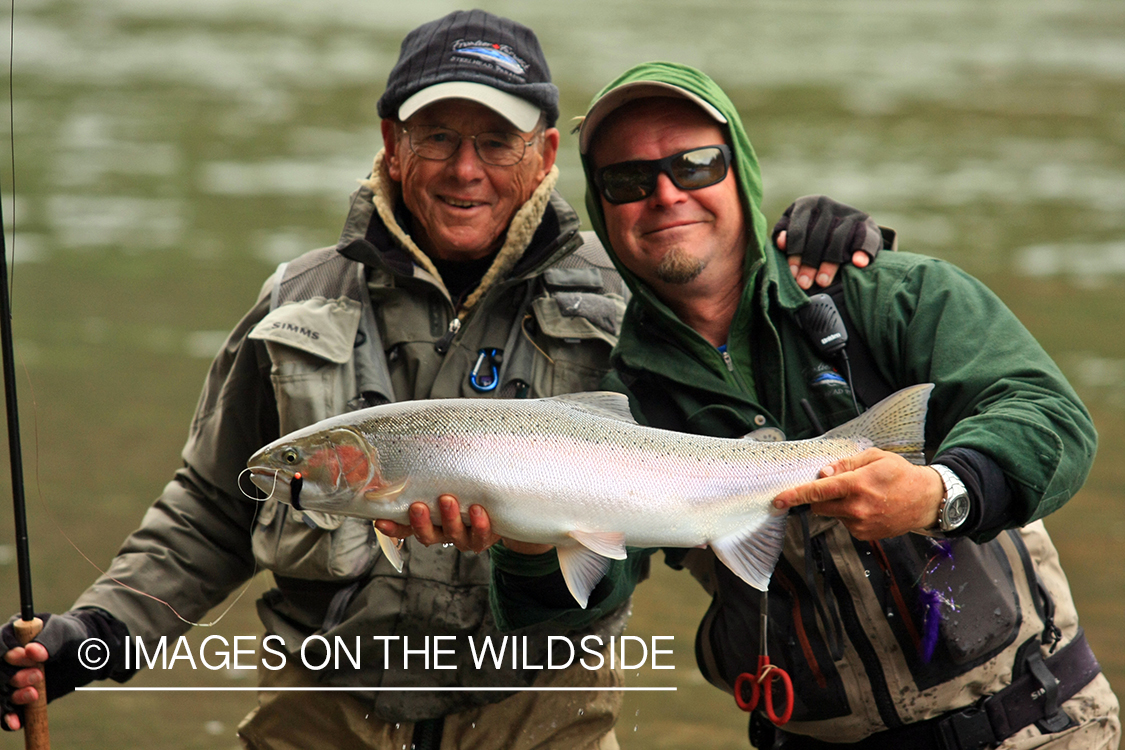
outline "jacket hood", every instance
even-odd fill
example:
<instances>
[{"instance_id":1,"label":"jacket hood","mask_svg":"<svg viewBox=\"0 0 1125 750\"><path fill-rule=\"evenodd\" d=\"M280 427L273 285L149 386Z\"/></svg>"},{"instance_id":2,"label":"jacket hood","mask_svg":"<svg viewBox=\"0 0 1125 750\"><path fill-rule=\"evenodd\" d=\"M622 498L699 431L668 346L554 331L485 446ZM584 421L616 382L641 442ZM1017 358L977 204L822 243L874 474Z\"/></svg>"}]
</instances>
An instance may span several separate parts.
<instances>
[{"instance_id":1,"label":"jacket hood","mask_svg":"<svg viewBox=\"0 0 1125 750\"><path fill-rule=\"evenodd\" d=\"M728 145L732 148L733 163L746 219L751 230L746 255L745 277L748 281L765 260L764 244L768 237L767 223L761 209L762 185L758 159L743 126L736 108L729 98L709 76L691 67L676 63L650 62L634 66L608 85L594 97L586 113L592 112L599 103L613 92L615 99L624 87L635 87L646 82L671 86L691 95L686 98L704 101L725 118ZM602 202L593 181L593 165L589 154L584 152L581 156L587 183L586 204L592 225L623 277L637 296L664 308L638 279L619 262L605 230ZM670 89L662 95L675 96L675 91ZM581 142L586 143L588 135L583 133Z\"/></svg>"}]
</instances>

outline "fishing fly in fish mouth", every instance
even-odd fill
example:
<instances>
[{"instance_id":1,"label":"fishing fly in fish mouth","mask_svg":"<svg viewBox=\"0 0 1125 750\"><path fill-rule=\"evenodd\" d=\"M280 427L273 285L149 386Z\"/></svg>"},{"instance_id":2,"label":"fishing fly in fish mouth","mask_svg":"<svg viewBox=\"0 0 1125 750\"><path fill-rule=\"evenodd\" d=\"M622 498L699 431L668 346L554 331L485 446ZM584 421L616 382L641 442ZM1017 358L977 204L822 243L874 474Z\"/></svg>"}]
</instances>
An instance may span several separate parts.
<instances>
[{"instance_id":1,"label":"fishing fly in fish mouth","mask_svg":"<svg viewBox=\"0 0 1125 750\"><path fill-rule=\"evenodd\" d=\"M583 393L540 399L451 399L388 404L337 416L294 432L262 448L247 462L253 483L267 493L279 485L290 488L273 494L306 513L350 516L407 523L410 504L423 501L437 518L439 495L454 494L466 509L475 504L485 508L495 534L514 541L555 545L564 580L581 607L612 561L626 558L626 547L693 547L709 544L722 562L749 584L764 591L781 552L787 517L771 503L781 491L815 479L823 466L875 446L921 463L925 415L932 384L904 388L855 419L815 439L769 443L686 434L641 426L633 420L626 397L616 393ZM390 539L375 529L383 554L401 571L402 555Z\"/></svg>"}]
</instances>

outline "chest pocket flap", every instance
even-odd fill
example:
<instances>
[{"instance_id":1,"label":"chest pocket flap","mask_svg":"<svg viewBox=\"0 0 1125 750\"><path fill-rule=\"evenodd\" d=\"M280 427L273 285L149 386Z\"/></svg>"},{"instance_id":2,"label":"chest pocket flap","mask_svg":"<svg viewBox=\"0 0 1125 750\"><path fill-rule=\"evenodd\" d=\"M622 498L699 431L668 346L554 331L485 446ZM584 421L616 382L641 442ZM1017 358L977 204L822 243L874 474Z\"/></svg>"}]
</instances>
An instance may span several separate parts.
<instances>
[{"instance_id":1,"label":"chest pocket flap","mask_svg":"<svg viewBox=\"0 0 1125 750\"><path fill-rule=\"evenodd\" d=\"M555 338L580 340L598 338L613 346L617 344L617 336L625 307L624 301L614 296L579 292L563 292L538 298L533 303L533 308L538 324L544 333Z\"/></svg>"},{"instance_id":2,"label":"chest pocket flap","mask_svg":"<svg viewBox=\"0 0 1125 750\"><path fill-rule=\"evenodd\" d=\"M249 338L286 345L338 364L345 363L351 359L362 312L360 303L349 298L327 299L323 297L314 297L305 301L283 304L272 311L255 326Z\"/></svg>"}]
</instances>

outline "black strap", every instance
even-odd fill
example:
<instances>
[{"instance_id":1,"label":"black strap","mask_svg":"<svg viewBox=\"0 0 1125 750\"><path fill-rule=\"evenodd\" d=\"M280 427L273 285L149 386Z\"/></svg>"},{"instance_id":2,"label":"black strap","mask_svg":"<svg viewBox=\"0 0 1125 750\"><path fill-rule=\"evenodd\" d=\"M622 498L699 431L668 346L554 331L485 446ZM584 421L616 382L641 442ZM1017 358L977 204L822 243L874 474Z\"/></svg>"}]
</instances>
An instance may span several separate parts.
<instances>
[{"instance_id":1,"label":"black strap","mask_svg":"<svg viewBox=\"0 0 1125 750\"><path fill-rule=\"evenodd\" d=\"M875 359L871 350L856 328L848 312L842 283L838 282L823 290L835 303L848 334L847 344L845 349L850 367L850 384L856 397L864 406L869 408L891 394L896 390L886 380L875 366Z\"/></svg>"},{"instance_id":2,"label":"black strap","mask_svg":"<svg viewBox=\"0 0 1125 750\"><path fill-rule=\"evenodd\" d=\"M834 662L843 659L843 627L829 574L829 570L824 561L825 550L823 546L823 536L818 536L816 542L811 541L808 514L809 506L802 506L798 514L802 528L805 562L805 580L816 611L823 623L827 646ZM819 570L822 578L824 593L824 606L822 606L821 597L817 596L816 574Z\"/></svg>"},{"instance_id":3,"label":"black strap","mask_svg":"<svg viewBox=\"0 0 1125 750\"><path fill-rule=\"evenodd\" d=\"M976 750L1000 743L1025 727L1065 714L1059 707L1092 681L1102 670L1080 629L1075 638L1056 653L1045 659L1036 652L1045 671L1033 666L1004 689L967 708L946 714L938 718L871 735L860 742L843 744L830 743L779 731L773 747L777 750L913 750ZM1068 716L1066 723L1053 731L1058 731L1071 724Z\"/></svg>"}]
</instances>

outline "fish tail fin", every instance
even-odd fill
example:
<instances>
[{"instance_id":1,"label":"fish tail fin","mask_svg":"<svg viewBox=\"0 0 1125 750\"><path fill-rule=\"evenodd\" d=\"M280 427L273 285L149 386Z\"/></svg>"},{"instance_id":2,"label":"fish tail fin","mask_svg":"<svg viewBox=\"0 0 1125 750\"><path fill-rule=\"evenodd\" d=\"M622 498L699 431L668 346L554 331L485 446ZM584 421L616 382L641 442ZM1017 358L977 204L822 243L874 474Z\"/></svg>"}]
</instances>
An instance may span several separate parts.
<instances>
[{"instance_id":1,"label":"fish tail fin","mask_svg":"<svg viewBox=\"0 0 1125 750\"><path fill-rule=\"evenodd\" d=\"M871 440L877 448L899 454L914 464L924 464L924 429L929 397L934 386L928 383L912 386L899 390L879 402L859 416L825 433L823 437L828 438L862 437Z\"/></svg>"},{"instance_id":2,"label":"fish tail fin","mask_svg":"<svg viewBox=\"0 0 1125 750\"><path fill-rule=\"evenodd\" d=\"M788 515L784 513L777 514L771 513L764 524L753 524L709 543L719 560L743 580L761 592L767 589L774 568L781 554L787 526Z\"/></svg>"}]
</instances>

